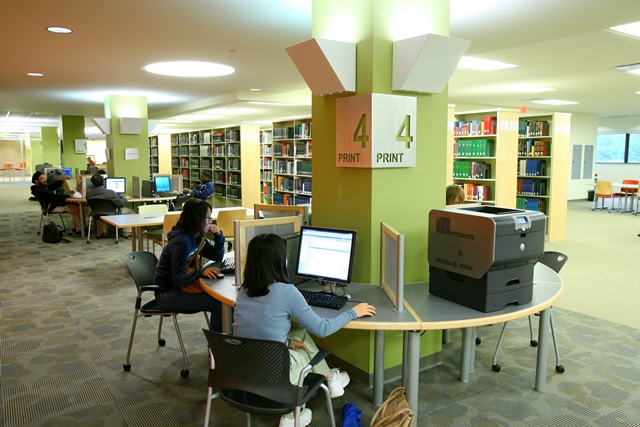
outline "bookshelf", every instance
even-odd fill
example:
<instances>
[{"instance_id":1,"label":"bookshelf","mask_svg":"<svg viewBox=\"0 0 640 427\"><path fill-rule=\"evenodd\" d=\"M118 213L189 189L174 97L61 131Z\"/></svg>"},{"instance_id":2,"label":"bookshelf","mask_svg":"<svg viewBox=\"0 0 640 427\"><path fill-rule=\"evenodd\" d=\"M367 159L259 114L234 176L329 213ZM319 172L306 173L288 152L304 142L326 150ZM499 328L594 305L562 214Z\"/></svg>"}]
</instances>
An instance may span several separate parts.
<instances>
[{"instance_id":1,"label":"bookshelf","mask_svg":"<svg viewBox=\"0 0 640 427\"><path fill-rule=\"evenodd\" d=\"M306 119L273 123L273 140L272 144L273 152L273 204L286 205L298 205L311 203L312 183L312 127L311 118Z\"/></svg>"},{"instance_id":2,"label":"bookshelf","mask_svg":"<svg viewBox=\"0 0 640 427\"><path fill-rule=\"evenodd\" d=\"M566 235L567 202L571 114L563 113L552 113L554 114L520 115L518 130L518 162L516 207L522 209L542 211L546 217L546 233L548 241L564 239Z\"/></svg>"},{"instance_id":3,"label":"bookshelf","mask_svg":"<svg viewBox=\"0 0 640 427\"><path fill-rule=\"evenodd\" d=\"M451 175L446 184L454 183L463 186L466 197L465 201L470 202L507 207L515 207L516 180L517 160L518 114L515 110L503 109L454 112L454 106L449 106L448 140L449 144L447 172Z\"/></svg>"},{"instance_id":4,"label":"bookshelf","mask_svg":"<svg viewBox=\"0 0 640 427\"><path fill-rule=\"evenodd\" d=\"M214 192L212 205L216 207L227 207L242 206L251 208L254 204L260 202L260 160L259 125L242 125L237 127L203 130L174 134L170 136L171 159L171 173L182 175L184 188L195 188L200 182L201 173L208 170L211 174L214 187Z\"/></svg>"},{"instance_id":5,"label":"bookshelf","mask_svg":"<svg viewBox=\"0 0 640 427\"><path fill-rule=\"evenodd\" d=\"M271 129L267 130L260 131L260 174L261 190L260 197L263 204L272 204L273 198L273 148L272 144L273 140L273 133Z\"/></svg>"},{"instance_id":6,"label":"bookshelf","mask_svg":"<svg viewBox=\"0 0 640 427\"><path fill-rule=\"evenodd\" d=\"M156 174L169 174L171 170L170 136L166 134L159 135L152 135L148 137L149 145L149 165L150 178Z\"/></svg>"}]
</instances>

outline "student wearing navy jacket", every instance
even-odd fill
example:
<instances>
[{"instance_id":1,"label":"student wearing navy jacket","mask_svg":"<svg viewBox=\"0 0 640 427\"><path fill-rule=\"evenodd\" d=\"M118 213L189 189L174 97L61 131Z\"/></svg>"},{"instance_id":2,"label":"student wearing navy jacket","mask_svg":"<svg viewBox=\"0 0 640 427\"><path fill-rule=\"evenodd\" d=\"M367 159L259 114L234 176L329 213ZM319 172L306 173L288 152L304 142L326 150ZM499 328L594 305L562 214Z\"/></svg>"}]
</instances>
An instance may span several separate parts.
<instances>
[{"instance_id":1,"label":"student wearing navy jacket","mask_svg":"<svg viewBox=\"0 0 640 427\"><path fill-rule=\"evenodd\" d=\"M206 171L202 171L201 176L201 183L197 186L195 190L185 189L184 192L187 193L193 193L194 197L200 199L206 200L213 194L214 190L213 184L211 180L211 176L210 172Z\"/></svg>"}]
</instances>

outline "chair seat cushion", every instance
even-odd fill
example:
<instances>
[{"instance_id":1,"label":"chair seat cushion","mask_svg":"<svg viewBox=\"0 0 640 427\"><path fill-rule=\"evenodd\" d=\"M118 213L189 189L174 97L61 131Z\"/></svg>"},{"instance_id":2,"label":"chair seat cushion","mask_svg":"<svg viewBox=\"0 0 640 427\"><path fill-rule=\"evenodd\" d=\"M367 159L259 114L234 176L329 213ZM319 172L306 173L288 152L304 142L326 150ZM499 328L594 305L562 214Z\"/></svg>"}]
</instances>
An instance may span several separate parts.
<instances>
[{"instance_id":1,"label":"chair seat cushion","mask_svg":"<svg viewBox=\"0 0 640 427\"><path fill-rule=\"evenodd\" d=\"M154 299L149 301L142 305L140 309L141 313L156 314L164 313L193 314L198 313L198 311L189 311L179 310L163 309L158 306L157 301Z\"/></svg>"}]
</instances>

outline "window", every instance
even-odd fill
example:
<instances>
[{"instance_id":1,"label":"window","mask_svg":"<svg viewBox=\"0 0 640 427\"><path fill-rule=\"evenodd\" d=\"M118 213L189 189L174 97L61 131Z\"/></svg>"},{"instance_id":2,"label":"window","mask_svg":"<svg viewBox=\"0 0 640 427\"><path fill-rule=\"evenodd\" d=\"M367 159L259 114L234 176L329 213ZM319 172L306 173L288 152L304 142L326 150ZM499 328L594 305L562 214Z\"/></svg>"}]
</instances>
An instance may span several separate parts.
<instances>
[{"instance_id":1,"label":"window","mask_svg":"<svg viewBox=\"0 0 640 427\"><path fill-rule=\"evenodd\" d=\"M633 163L640 164L640 133L612 133L610 134L600 134L597 136L596 151L596 162L601 163Z\"/></svg>"}]
</instances>

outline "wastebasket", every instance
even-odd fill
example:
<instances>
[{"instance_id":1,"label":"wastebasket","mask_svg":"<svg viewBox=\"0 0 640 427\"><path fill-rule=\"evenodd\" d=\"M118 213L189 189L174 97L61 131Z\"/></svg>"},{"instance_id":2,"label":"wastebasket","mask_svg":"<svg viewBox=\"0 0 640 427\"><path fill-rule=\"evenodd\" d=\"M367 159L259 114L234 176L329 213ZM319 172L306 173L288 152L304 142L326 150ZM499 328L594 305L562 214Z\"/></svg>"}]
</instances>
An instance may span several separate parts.
<instances>
[{"instance_id":1,"label":"wastebasket","mask_svg":"<svg viewBox=\"0 0 640 427\"><path fill-rule=\"evenodd\" d=\"M595 194L595 190L588 190L588 196L587 200L589 201L593 201L594 199Z\"/></svg>"}]
</instances>

